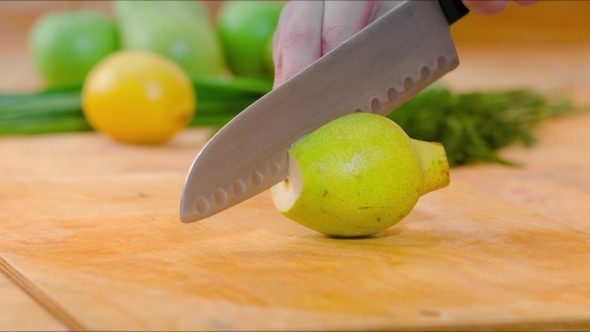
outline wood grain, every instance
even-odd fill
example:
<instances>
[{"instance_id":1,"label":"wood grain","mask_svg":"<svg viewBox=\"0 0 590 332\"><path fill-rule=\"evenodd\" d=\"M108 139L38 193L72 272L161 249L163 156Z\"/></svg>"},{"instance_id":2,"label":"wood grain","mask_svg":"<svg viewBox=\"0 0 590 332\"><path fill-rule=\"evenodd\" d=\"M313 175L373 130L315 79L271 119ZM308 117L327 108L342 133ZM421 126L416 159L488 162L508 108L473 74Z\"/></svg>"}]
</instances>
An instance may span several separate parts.
<instances>
[{"instance_id":1,"label":"wood grain","mask_svg":"<svg viewBox=\"0 0 590 332\"><path fill-rule=\"evenodd\" d=\"M483 191L561 223L590 234L590 180L590 157L588 153L590 141L590 113L553 120L543 126L538 130L540 148L525 148L517 144L502 151L502 155L510 160L521 163L522 167L508 167L487 164L461 168L453 172L453 180L468 183Z\"/></svg>"},{"instance_id":2,"label":"wood grain","mask_svg":"<svg viewBox=\"0 0 590 332\"><path fill-rule=\"evenodd\" d=\"M563 175L562 169L575 168L568 183L566 175L550 179L542 194L553 191L554 206L585 208L589 157L581 153L587 145L571 144L572 139L588 142L588 131L578 130L590 122L589 115L556 121L543 128L540 146L530 150L506 150L505 154L528 164L526 171L488 165L452 170L450 187L423 197L407 219L377 236L355 240L334 240L304 228L277 214L267 192L205 221L185 226L178 219L179 198L188 166L211 132L193 129L185 131L168 146L154 149L120 145L96 134L53 135L0 140L0 154L18 156L0 160L0 231L3 235L0 250L12 269L20 271L40 294L72 322L83 329L238 330L302 329L529 329L590 326L590 317L590 265L590 236L566 226L561 214L544 211L545 204L531 204L504 194L501 184L489 188L494 179L512 188L498 170L526 182L544 170ZM37 156L36 167L26 164L27 155ZM530 182L528 187L534 196L537 182ZM582 216L574 222L580 225L588 219Z\"/></svg>"},{"instance_id":3,"label":"wood grain","mask_svg":"<svg viewBox=\"0 0 590 332\"><path fill-rule=\"evenodd\" d=\"M4 274L0 273L0 331L65 331L68 329L22 290L7 278ZM0 256L0 264L2 264L2 259Z\"/></svg>"},{"instance_id":4,"label":"wood grain","mask_svg":"<svg viewBox=\"0 0 590 332\"><path fill-rule=\"evenodd\" d=\"M279 215L274 209L267 193L197 224L185 225L178 221L178 194L184 179L181 174L164 174L65 178L49 180L3 180L0 191L8 197L14 196L6 188L18 188L23 196L1 201L0 211L12 210L1 214L4 239L0 249L15 268L21 271L83 326L90 329L195 329L199 330L328 329L391 329L451 327L555 322L587 324L590 320L590 283L589 279L590 237L458 182L447 189L424 197L409 217L400 224L375 237L344 241L327 238L297 225Z\"/></svg>"},{"instance_id":5,"label":"wood grain","mask_svg":"<svg viewBox=\"0 0 590 332\"><path fill-rule=\"evenodd\" d=\"M98 175L172 172L186 173L196 155L206 142L214 133L213 129L205 128L184 130L168 143L160 146L134 146L121 144L112 140L108 137L90 132L84 133L70 133L55 135L25 136L4 137L0 138L0 155L11 156L0 160L0 178L39 178L43 179L64 176L91 176ZM35 162L31 162L31 158L35 158Z\"/></svg>"},{"instance_id":6,"label":"wood grain","mask_svg":"<svg viewBox=\"0 0 590 332\"><path fill-rule=\"evenodd\" d=\"M511 0L504 11L496 15L490 16L468 15L456 23L452 28L454 39L461 45L478 45L489 50L500 45L508 45L519 48L526 48L536 45L551 45L555 46L590 42L590 36L587 32L590 24L587 18L590 14L590 3L586 1L570 0L548 1L542 0L533 5L523 6L517 4Z\"/></svg>"}]
</instances>

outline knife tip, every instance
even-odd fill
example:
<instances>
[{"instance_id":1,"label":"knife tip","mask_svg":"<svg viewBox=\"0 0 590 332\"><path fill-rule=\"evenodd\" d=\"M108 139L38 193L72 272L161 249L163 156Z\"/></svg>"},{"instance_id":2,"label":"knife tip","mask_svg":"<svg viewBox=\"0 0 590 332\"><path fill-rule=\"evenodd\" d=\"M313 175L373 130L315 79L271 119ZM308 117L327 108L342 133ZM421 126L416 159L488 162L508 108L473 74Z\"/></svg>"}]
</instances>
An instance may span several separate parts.
<instances>
[{"instance_id":1,"label":"knife tip","mask_svg":"<svg viewBox=\"0 0 590 332\"><path fill-rule=\"evenodd\" d=\"M187 205L185 200L183 198L181 201L180 213L179 217L181 222L186 224L198 221L202 219L202 216L196 211L195 207Z\"/></svg>"}]
</instances>

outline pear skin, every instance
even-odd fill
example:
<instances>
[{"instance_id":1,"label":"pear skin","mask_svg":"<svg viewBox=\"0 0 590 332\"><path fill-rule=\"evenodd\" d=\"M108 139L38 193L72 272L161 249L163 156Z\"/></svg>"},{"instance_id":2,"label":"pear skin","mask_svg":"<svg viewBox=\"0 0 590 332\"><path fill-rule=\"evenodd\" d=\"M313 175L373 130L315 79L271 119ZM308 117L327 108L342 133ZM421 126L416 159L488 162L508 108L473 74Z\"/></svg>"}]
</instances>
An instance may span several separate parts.
<instances>
[{"instance_id":1,"label":"pear skin","mask_svg":"<svg viewBox=\"0 0 590 332\"><path fill-rule=\"evenodd\" d=\"M270 189L275 206L283 215L304 226L327 235L337 237L359 237L378 233L396 224L408 215L422 195L449 185L448 163L444 149L440 144L413 140L393 121L383 116L367 113L354 113L339 118L317 129L294 144L289 151L289 174L286 180Z\"/></svg>"}]
</instances>

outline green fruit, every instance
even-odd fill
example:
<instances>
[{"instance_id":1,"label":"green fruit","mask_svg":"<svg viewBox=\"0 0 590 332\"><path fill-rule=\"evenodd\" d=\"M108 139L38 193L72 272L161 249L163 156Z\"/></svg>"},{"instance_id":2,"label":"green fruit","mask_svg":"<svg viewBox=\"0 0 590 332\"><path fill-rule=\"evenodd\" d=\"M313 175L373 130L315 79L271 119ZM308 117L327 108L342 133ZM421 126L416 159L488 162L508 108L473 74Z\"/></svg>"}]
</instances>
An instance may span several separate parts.
<instances>
[{"instance_id":1,"label":"green fruit","mask_svg":"<svg viewBox=\"0 0 590 332\"><path fill-rule=\"evenodd\" d=\"M335 237L354 237L370 235L387 229L408 215L422 195L449 185L449 168L444 148L440 144L411 140L396 123L385 117L368 113L355 113L337 119L323 126L296 142L289 151L289 178L270 189L274 204L283 215L313 230Z\"/></svg>"},{"instance_id":2,"label":"green fruit","mask_svg":"<svg viewBox=\"0 0 590 332\"><path fill-rule=\"evenodd\" d=\"M125 49L147 51L157 53L174 61L184 69L190 77L208 76L218 76L224 73L227 69L222 49L213 25L209 19L206 9L202 3L195 1L113 1L113 7L118 19L121 35L122 45Z\"/></svg>"},{"instance_id":3,"label":"green fruit","mask_svg":"<svg viewBox=\"0 0 590 332\"><path fill-rule=\"evenodd\" d=\"M118 49L118 39L116 27L108 18L96 12L79 11L49 13L35 23L29 35L29 44L33 62L39 74L49 87L76 85L82 83L86 75L94 65L107 55Z\"/></svg>"},{"instance_id":4,"label":"green fruit","mask_svg":"<svg viewBox=\"0 0 590 332\"><path fill-rule=\"evenodd\" d=\"M284 5L282 1L226 1L220 9L218 19L218 29L221 41L227 58L228 64L233 73L239 76L262 77L270 76L272 72L268 68L266 55L268 44L276 29L280 13Z\"/></svg>"}]
</instances>

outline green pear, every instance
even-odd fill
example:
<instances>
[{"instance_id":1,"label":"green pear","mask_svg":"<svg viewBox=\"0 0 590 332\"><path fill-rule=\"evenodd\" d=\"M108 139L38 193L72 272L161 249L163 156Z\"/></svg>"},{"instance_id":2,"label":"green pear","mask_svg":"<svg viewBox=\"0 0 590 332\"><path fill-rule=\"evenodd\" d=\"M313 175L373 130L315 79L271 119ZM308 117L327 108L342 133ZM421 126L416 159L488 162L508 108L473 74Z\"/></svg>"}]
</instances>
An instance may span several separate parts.
<instances>
[{"instance_id":1,"label":"green pear","mask_svg":"<svg viewBox=\"0 0 590 332\"><path fill-rule=\"evenodd\" d=\"M271 188L271 194L275 206L282 214L296 222L313 230L335 237L355 237L371 235L384 230L399 222L408 215L422 195L447 186L450 182L449 167L445 151L441 144L413 140L394 122L386 117L369 113L354 113L339 118L321 127L299 140L290 148L288 161L289 173L285 180Z\"/></svg>"}]
</instances>

